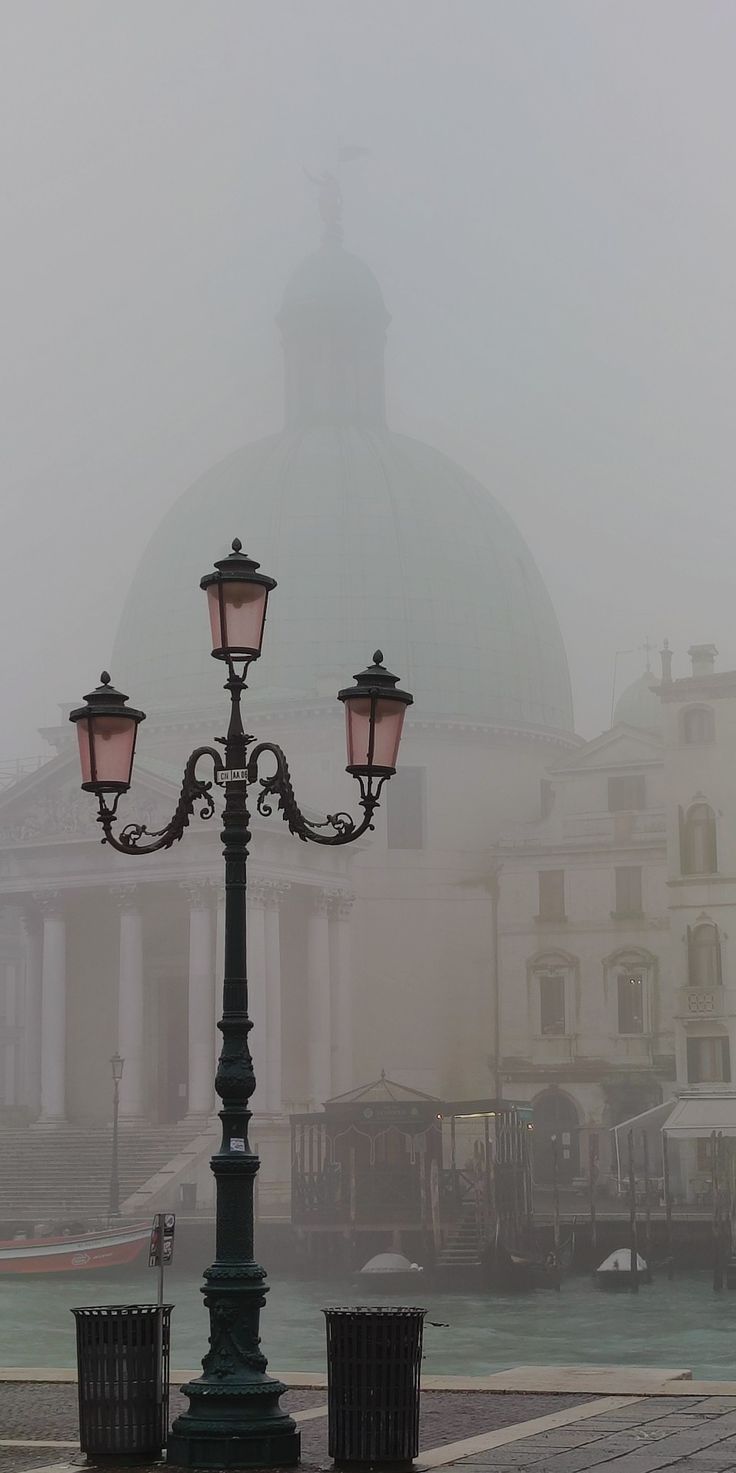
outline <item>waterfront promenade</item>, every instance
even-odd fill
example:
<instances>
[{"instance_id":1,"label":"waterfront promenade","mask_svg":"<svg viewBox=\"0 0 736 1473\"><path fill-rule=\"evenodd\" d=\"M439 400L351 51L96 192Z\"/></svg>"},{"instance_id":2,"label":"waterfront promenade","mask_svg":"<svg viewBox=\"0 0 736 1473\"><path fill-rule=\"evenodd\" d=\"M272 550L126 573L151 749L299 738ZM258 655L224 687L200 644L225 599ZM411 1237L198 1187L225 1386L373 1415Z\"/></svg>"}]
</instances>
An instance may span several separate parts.
<instances>
[{"instance_id":1,"label":"waterfront promenade","mask_svg":"<svg viewBox=\"0 0 736 1473\"><path fill-rule=\"evenodd\" d=\"M695 1382L686 1369L622 1367L521 1367L484 1378L428 1377L423 1388L420 1451L416 1469L454 1468L473 1473L519 1473L528 1467L536 1473L644 1473L731 1473L736 1467L736 1382ZM77 1442L76 1387L72 1371L0 1371L0 1473L64 1473L92 1466L81 1456ZM325 1377L318 1375L283 1376L291 1387L286 1402L302 1429L302 1465L306 1473L332 1466L328 1457ZM172 1417L184 1403L177 1386L193 1373L181 1372L172 1377Z\"/></svg>"}]
</instances>

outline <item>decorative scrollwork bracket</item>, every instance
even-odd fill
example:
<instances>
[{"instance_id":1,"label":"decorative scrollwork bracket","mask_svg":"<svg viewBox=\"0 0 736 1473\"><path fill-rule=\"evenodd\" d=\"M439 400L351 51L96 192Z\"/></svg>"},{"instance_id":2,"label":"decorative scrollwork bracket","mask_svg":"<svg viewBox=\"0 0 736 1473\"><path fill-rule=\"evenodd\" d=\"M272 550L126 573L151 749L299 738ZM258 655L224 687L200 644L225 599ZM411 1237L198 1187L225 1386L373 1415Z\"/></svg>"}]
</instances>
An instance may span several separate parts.
<instances>
[{"instance_id":1,"label":"decorative scrollwork bracket","mask_svg":"<svg viewBox=\"0 0 736 1473\"><path fill-rule=\"evenodd\" d=\"M338 846L352 842L374 826L372 821L384 780L381 775L376 779L377 785L374 790L373 779L359 778L361 793L360 803L363 809L363 818L357 822L345 811L326 816L323 821L308 821L297 803L286 756L276 743L265 741L258 744L250 753L247 770L249 784L260 782L260 790L256 803L257 812L264 817L272 816L274 805L282 814L291 832L302 840L330 846ZM258 777L260 759L264 753L270 754L275 760L275 770L266 777Z\"/></svg>"},{"instance_id":2,"label":"decorative scrollwork bracket","mask_svg":"<svg viewBox=\"0 0 736 1473\"><path fill-rule=\"evenodd\" d=\"M196 768L202 758L209 757L212 761L215 781L224 764L216 749L204 746L194 750L186 762L179 800L170 821L164 829L150 832L146 825L133 822L126 825L118 834L114 832L119 796L108 807L104 795L99 798L98 821L104 830L104 841L118 851L127 854L148 854L171 847L176 842L180 841L198 805L198 817L205 820L212 817L215 810L213 782L197 777Z\"/></svg>"}]
</instances>

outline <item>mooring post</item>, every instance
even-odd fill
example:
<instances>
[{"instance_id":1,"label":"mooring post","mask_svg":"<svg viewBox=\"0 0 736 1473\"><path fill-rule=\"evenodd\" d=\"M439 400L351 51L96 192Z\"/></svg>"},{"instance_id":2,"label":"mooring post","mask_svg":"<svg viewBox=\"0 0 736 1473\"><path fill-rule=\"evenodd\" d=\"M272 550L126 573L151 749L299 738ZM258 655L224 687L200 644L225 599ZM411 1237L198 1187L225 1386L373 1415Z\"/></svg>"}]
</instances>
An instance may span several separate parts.
<instances>
[{"instance_id":1,"label":"mooring post","mask_svg":"<svg viewBox=\"0 0 736 1473\"><path fill-rule=\"evenodd\" d=\"M663 1129L662 1140L663 1182L665 1206L667 1259L667 1276L670 1281L674 1278L674 1263L672 1225L672 1204L670 1184L669 1155L669 1148L668 1137Z\"/></svg>"},{"instance_id":2,"label":"mooring post","mask_svg":"<svg viewBox=\"0 0 736 1473\"><path fill-rule=\"evenodd\" d=\"M636 1203L636 1185L634 1161L634 1132L632 1128L628 1132L629 1205L630 1213L630 1283L632 1292L637 1293L639 1288L637 1226Z\"/></svg>"},{"instance_id":3,"label":"mooring post","mask_svg":"<svg viewBox=\"0 0 736 1473\"><path fill-rule=\"evenodd\" d=\"M720 1189L720 1134L714 1130L711 1134L713 1211L712 1223L713 1227L713 1291L719 1291L723 1288L722 1241Z\"/></svg>"},{"instance_id":4,"label":"mooring post","mask_svg":"<svg viewBox=\"0 0 736 1473\"><path fill-rule=\"evenodd\" d=\"M590 1133L588 1145L589 1188L590 1234L591 1252L594 1260L597 1259L597 1227L596 1204L596 1189L598 1172L597 1161L597 1148L598 1142L597 1135Z\"/></svg>"},{"instance_id":5,"label":"mooring post","mask_svg":"<svg viewBox=\"0 0 736 1473\"><path fill-rule=\"evenodd\" d=\"M644 1254L649 1270L651 1267L651 1215L650 1192L649 1156L648 1139L646 1130L642 1130L643 1165L644 1177L645 1229L645 1245Z\"/></svg>"}]
</instances>

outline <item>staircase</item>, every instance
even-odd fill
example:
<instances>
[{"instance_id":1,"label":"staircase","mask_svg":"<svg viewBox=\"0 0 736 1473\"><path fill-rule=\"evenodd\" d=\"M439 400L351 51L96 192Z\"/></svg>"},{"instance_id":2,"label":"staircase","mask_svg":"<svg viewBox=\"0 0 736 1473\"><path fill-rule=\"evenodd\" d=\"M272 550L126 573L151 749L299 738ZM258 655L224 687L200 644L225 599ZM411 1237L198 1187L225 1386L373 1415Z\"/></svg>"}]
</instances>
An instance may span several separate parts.
<instances>
[{"instance_id":1,"label":"staircase","mask_svg":"<svg viewBox=\"0 0 736 1473\"><path fill-rule=\"evenodd\" d=\"M50 1223L106 1217L108 1209L112 1142L112 1128L62 1125L50 1129L20 1128L0 1130L0 1223L7 1225L16 1222ZM180 1122L176 1125L120 1127L118 1153L121 1203L171 1160L200 1133L191 1123Z\"/></svg>"},{"instance_id":2,"label":"staircase","mask_svg":"<svg viewBox=\"0 0 736 1473\"><path fill-rule=\"evenodd\" d=\"M476 1203L464 1203L460 1222L447 1239L437 1258L437 1268L441 1270L470 1269L477 1267L481 1261L482 1235Z\"/></svg>"}]
</instances>

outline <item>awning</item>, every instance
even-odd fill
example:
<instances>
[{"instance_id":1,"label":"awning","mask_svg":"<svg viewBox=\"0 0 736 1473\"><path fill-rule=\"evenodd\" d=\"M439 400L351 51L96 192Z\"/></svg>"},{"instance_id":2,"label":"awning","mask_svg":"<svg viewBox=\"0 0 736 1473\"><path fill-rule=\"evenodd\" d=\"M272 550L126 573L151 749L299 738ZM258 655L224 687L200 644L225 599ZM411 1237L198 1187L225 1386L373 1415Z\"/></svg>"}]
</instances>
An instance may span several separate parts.
<instances>
[{"instance_id":1,"label":"awning","mask_svg":"<svg viewBox=\"0 0 736 1473\"><path fill-rule=\"evenodd\" d=\"M681 1097L664 1126L664 1134L677 1139L696 1139L709 1137L714 1131L728 1137L736 1137L736 1092L726 1093L701 1094Z\"/></svg>"}]
</instances>

